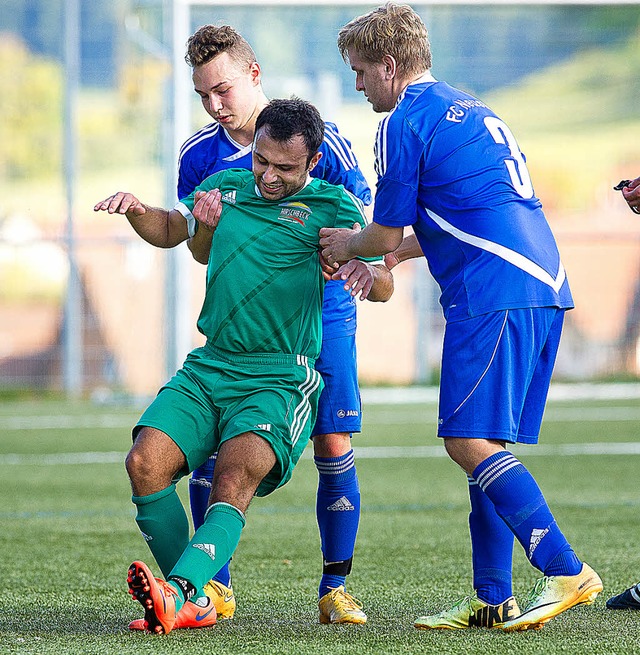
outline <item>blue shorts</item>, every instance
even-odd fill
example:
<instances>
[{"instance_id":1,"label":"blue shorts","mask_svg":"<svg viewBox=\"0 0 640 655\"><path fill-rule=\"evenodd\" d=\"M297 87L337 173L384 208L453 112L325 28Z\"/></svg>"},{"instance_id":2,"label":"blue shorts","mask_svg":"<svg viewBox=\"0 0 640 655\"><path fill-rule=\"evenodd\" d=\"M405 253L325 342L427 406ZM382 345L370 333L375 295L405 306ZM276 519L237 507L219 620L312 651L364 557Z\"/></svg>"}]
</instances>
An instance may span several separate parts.
<instances>
[{"instance_id":1,"label":"blue shorts","mask_svg":"<svg viewBox=\"0 0 640 655\"><path fill-rule=\"evenodd\" d=\"M558 349L565 313L563 309L545 307L499 311L447 324L444 338L439 406L438 437L480 438L507 442L533 444L537 443L550 382Z\"/></svg>"},{"instance_id":2,"label":"blue shorts","mask_svg":"<svg viewBox=\"0 0 640 655\"><path fill-rule=\"evenodd\" d=\"M323 340L320 356L316 361L315 369L322 375L324 387L319 400L317 419L312 431L312 436L334 433L352 433L361 431L362 416L361 399L358 385L355 334Z\"/></svg>"}]
</instances>

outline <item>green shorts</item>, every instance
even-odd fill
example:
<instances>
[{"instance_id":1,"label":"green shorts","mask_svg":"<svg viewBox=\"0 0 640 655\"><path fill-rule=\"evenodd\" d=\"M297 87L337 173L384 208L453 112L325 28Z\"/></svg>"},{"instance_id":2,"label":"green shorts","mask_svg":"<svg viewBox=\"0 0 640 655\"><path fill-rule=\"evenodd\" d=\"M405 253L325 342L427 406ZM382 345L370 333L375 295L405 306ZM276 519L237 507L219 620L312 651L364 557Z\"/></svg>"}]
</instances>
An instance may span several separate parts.
<instances>
[{"instance_id":1,"label":"green shorts","mask_svg":"<svg viewBox=\"0 0 640 655\"><path fill-rule=\"evenodd\" d=\"M274 451L277 463L257 488L256 495L265 496L291 479L293 469L308 442L316 417L318 399L322 388L321 376L312 368L311 361L300 355L246 354L242 355L223 353L207 345L190 352L181 370L159 391L156 398L143 414L133 431L134 437L144 425L155 428L167 434L183 452L187 461L186 474L201 465L227 440L246 432L254 432L266 440Z\"/></svg>"}]
</instances>

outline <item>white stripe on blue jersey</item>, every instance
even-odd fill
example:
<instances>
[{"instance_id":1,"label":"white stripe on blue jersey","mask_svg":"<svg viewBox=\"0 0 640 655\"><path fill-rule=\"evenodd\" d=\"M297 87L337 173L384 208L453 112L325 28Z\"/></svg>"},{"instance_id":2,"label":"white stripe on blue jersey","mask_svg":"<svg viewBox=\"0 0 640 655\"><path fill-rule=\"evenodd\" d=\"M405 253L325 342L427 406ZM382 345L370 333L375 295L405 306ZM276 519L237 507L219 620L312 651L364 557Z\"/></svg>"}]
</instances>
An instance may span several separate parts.
<instances>
[{"instance_id":1,"label":"white stripe on blue jersey","mask_svg":"<svg viewBox=\"0 0 640 655\"><path fill-rule=\"evenodd\" d=\"M393 108L385 118L381 120L378 126L375 140L374 151L375 160L374 165L375 171L379 178L383 176L386 172L388 163L387 150L387 136L389 120L395 110L405 97L408 86L400 94ZM411 84L417 84L427 82L433 82L437 81L429 72L425 74Z\"/></svg>"},{"instance_id":2,"label":"white stripe on blue jersey","mask_svg":"<svg viewBox=\"0 0 640 655\"><path fill-rule=\"evenodd\" d=\"M324 133L325 141L340 160L345 169L349 170L356 167L357 163L352 151L345 140L335 129L331 124L326 123Z\"/></svg>"},{"instance_id":3,"label":"white stripe on blue jersey","mask_svg":"<svg viewBox=\"0 0 640 655\"><path fill-rule=\"evenodd\" d=\"M252 144L248 144L247 146L242 147L234 154L223 158L223 161L231 162L236 161L241 158L248 154L252 151ZM232 141L231 139L228 140Z\"/></svg>"},{"instance_id":4,"label":"white stripe on blue jersey","mask_svg":"<svg viewBox=\"0 0 640 655\"><path fill-rule=\"evenodd\" d=\"M548 286L550 286L557 294L563 285L566 278L566 273L561 261L558 261L558 271L555 277L551 275L533 261L522 254L499 244L467 233L455 227L434 212L424 208L428 215L439 227L459 240L489 252L499 257L531 275Z\"/></svg>"},{"instance_id":5,"label":"white stripe on blue jersey","mask_svg":"<svg viewBox=\"0 0 640 655\"><path fill-rule=\"evenodd\" d=\"M188 139L185 142L180 149L178 165L180 165L182 159L186 152L187 152L194 146L206 139L214 137L220 129L219 123L215 122L202 128Z\"/></svg>"}]
</instances>

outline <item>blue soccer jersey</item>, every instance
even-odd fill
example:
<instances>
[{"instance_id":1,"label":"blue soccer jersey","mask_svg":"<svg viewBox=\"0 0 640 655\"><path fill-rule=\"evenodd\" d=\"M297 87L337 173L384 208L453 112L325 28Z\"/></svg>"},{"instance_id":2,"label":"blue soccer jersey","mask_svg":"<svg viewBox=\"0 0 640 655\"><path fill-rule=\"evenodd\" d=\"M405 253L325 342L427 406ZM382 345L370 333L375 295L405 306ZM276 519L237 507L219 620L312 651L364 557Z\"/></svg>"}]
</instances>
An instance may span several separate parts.
<instances>
[{"instance_id":1,"label":"blue soccer jersey","mask_svg":"<svg viewBox=\"0 0 640 655\"><path fill-rule=\"evenodd\" d=\"M217 123L213 123L200 130L184 143L181 149L179 160L178 198L185 198L207 177L222 170L232 168L245 168L250 170L252 165L252 145L243 146L232 140L223 128ZM323 156L310 175L337 185L342 185L366 205L371 203L372 198L370 189L359 167L349 141L340 135L334 123L326 122L323 142L320 148ZM343 287L343 282L331 281L325 285L323 311L323 329L324 339L354 334L356 329L356 311L355 300Z\"/></svg>"},{"instance_id":2,"label":"blue soccer jersey","mask_svg":"<svg viewBox=\"0 0 640 655\"><path fill-rule=\"evenodd\" d=\"M391 113L379 123L375 149L378 180L373 221L382 225L396 227L412 225L431 271L441 290L440 300L447 321L458 320L497 310L531 307L573 307L573 301L555 240L533 189L524 158L509 128L485 104L468 94L436 80L429 73L405 89Z\"/></svg>"}]
</instances>

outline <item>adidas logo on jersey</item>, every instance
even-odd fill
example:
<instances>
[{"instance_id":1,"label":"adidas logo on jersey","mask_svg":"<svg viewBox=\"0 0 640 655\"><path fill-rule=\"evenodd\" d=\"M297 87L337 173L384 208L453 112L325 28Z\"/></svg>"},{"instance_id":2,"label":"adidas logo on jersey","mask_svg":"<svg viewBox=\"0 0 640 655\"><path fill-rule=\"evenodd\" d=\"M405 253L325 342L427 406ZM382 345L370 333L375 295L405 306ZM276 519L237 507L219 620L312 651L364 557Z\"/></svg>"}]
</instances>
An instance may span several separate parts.
<instances>
[{"instance_id":1,"label":"adidas logo on jersey","mask_svg":"<svg viewBox=\"0 0 640 655\"><path fill-rule=\"evenodd\" d=\"M520 614L513 596L499 605L486 605L476 610L473 614L469 616L469 627L480 627L491 628L515 618Z\"/></svg>"},{"instance_id":2,"label":"adidas logo on jersey","mask_svg":"<svg viewBox=\"0 0 640 655\"><path fill-rule=\"evenodd\" d=\"M194 544L193 547L199 549L205 553L213 560L215 560L215 553L216 549L214 544L203 543L199 544Z\"/></svg>"},{"instance_id":3,"label":"adidas logo on jersey","mask_svg":"<svg viewBox=\"0 0 640 655\"><path fill-rule=\"evenodd\" d=\"M531 559L535 550L541 541L544 537L550 530L546 528L544 529L533 529L531 533L528 557Z\"/></svg>"},{"instance_id":4,"label":"adidas logo on jersey","mask_svg":"<svg viewBox=\"0 0 640 655\"><path fill-rule=\"evenodd\" d=\"M355 509L354 507L346 497L347 496L343 496L331 505L327 507L327 511L335 511L339 512L346 511L354 511Z\"/></svg>"},{"instance_id":5,"label":"adidas logo on jersey","mask_svg":"<svg viewBox=\"0 0 640 655\"><path fill-rule=\"evenodd\" d=\"M221 201L230 204L236 204L236 190L232 190L224 193L221 197Z\"/></svg>"}]
</instances>

